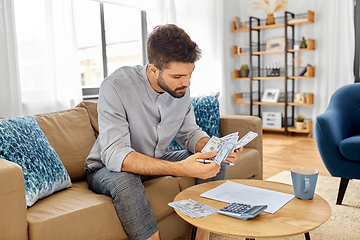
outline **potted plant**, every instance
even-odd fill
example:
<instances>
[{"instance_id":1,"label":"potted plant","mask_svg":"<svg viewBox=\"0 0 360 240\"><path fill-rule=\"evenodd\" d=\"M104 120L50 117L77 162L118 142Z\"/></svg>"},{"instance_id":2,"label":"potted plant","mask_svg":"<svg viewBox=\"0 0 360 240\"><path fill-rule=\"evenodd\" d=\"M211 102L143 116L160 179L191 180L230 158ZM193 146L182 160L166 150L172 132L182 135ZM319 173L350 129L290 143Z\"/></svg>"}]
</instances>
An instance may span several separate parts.
<instances>
[{"instance_id":1,"label":"potted plant","mask_svg":"<svg viewBox=\"0 0 360 240\"><path fill-rule=\"evenodd\" d=\"M299 115L296 119L295 126L296 130L300 130L304 129L304 127L305 121L304 123L305 118L303 116Z\"/></svg>"},{"instance_id":2,"label":"potted plant","mask_svg":"<svg viewBox=\"0 0 360 240\"><path fill-rule=\"evenodd\" d=\"M241 66L240 71L240 76L243 77L248 77L249 75L249 69L247 64L245 64Z\"/></svg>"},{"instance_id":3,"label":"potted plant","mask_svg":"<svg viewBox=\"0 0 360 240\"><path fill-rule=\"evenodd\" d=\"M300 48L307 48L307 43L305 38L303 36L302 38L302 42L301 40Z\"/></svg>"}]
</instances>

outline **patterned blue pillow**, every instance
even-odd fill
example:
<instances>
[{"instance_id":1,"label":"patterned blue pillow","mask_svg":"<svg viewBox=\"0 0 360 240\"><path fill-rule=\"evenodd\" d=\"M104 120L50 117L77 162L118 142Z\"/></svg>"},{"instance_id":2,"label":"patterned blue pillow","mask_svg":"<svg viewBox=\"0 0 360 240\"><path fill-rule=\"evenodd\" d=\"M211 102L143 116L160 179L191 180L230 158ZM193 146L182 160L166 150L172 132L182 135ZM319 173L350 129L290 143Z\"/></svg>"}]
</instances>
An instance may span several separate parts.
<instances>
[{"instance_id":1,"label":"patterned blue pillow","mask_svg":"<svg viewBox=\"0 0 360 240\"><path fill-rule=\"evenodd\" d=\"M219 107L219 103L218 98L220 93L210 96L196 97L192 97L191 99L194 110L197 125L211 137L214 136L220 137L219 130L220 116ZM168 147L166 151L174 151L183 149L174 139Z\"/></svg>"},{"instance_id":2,"label":"patterned blue pillow","mask_svg":"<svg viewBox=\"0 0 360 240\"><path fill-rule=\"evenodd\" d=\"M55 192L72 186L70 178L58 155L51 146L42 130L40 128L33 116L22 116L8 119L0 119L0 158L6 159L19 165L22 167L24 174L26 198L26 203L27 207L31 207L37 200L50 195Z\"/></svg>"}]
</instances>

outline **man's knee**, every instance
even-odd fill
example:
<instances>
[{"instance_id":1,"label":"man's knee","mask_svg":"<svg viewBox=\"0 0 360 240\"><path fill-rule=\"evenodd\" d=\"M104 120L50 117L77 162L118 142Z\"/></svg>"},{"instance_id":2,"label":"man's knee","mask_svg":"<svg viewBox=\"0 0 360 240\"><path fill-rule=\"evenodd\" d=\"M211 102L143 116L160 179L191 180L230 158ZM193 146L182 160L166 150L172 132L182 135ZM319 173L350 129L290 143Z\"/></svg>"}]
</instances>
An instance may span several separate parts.
<instances>
[{"instance_id":1,"label":"man's knee","mask_svg":"<svg viewBox=\"0 0 360 240\"><path fill-rule=\"evenodd\" d=\"M144 194L145 190L139 175L127 172L120 172L122 173L117 173L112 177L111 186L110 192L113 197L120 194L123 197L131 197L135 196L139 194Z\"/></svg>"},{"instance_id":2,"label":"man's knee","mask_svg":"<svg viewBox=\"0 0 360 240\"><path fill-rule=\"evenodd\" d=\"M144 187L139 176L135 174L127 172L114 172L110 171L104 167L96 172L90 173L87 179L88 184L90 189L95 192L107 195L113 198L119 195L126 197L127 196L132 196L135 194L139 194L144 192Z\"/></svg>"}]
</instances>

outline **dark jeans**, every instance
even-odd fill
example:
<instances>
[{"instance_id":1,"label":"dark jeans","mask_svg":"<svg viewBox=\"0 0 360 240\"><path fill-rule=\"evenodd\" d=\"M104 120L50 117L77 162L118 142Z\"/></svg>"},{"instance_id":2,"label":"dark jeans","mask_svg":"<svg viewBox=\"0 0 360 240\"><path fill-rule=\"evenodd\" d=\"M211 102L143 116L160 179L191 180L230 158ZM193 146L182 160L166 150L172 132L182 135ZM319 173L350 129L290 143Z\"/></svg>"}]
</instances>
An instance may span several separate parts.
<instances>
[{"instance_id":1,"label":"dark jeans","mask_svg":"<svg viewBox=\"0 0 360 240\"><path fill-rule=\"evenodd\" d=\"M158 231L155 217L151 207L145 195L145 190L142 182L159 177L160 176L142 176L127 172L115 172L109 171L105 166L103 168L95 172L89 173L87 179L89 189L99 194L103 194L111 197L112 199L119 218L125 231L131 239L136 239L143 240L148 238ZM190 152L183 150L166 153L162 158L162 159L170 161L180 161L190 156ZM200 179L197 179L197 184L210 181L221 180L225 178L226 167L222 166L221 170L215 177L204 180Z\"/></svg>"}]
</instances>

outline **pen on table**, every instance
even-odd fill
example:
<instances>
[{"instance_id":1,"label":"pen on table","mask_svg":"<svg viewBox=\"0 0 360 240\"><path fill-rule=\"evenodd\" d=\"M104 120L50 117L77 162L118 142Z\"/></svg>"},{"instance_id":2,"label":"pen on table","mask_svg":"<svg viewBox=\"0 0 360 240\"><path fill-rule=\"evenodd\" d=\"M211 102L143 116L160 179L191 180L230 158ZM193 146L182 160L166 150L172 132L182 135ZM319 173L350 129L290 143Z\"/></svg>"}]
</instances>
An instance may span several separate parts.
<instances>
[{"instance_id":1,"label":"pen on table","mask_svg":"<svg viewBox=\"0 0 360 240\"><path fill-rule=\"evenodd\" d=\"M215 162L213 160L203 159L196 159L197 162L200 162L206 164L206 163L210 163ZM235 164L228 162L227 162L221 162L221 165L230 165L231 166Z\"/></svg>"}]
</instances>

